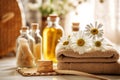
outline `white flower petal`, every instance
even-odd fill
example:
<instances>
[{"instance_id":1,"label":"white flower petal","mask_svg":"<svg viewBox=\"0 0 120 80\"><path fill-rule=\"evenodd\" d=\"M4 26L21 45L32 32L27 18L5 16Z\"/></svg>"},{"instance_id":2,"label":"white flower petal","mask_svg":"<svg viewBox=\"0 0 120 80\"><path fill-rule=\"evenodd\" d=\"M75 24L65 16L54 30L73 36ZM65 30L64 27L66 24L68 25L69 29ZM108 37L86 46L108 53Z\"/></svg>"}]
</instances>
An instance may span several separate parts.
<instances>
[{"instance_id":1,"label":"white flower petal","mask_svg":"<svg viewBox=\"0 0 120 80\"><path fill-rule=\"evenodd\" d=\"M100 28L102 28L103 24L99 24L98 26L98 30Z\"/></svg>"},{"instance_id":2,"label":"white flower petal","mask_svg":"<svg viewBox=\"0 0 120 80\"><path fill-rule=\"evenodd\" d=\"M107 41L103 38L96 38L94 41L93 39L92 48L96 49L94 50L99 50L104 51L108 49L108 44L107 46L108 42L105 42ZM101 46L99 47L98 48L95 44L96 41L100 41L101 42Z\"/></svg>"},{"instance_id":3,"label":"white flower petal","mask_svg":"<svg viewBox=\"0 0 120 80\"><path fill-rule=\"evenodd\" d=\"M78 32L77 37L73 37L72 42L72 46L71 46L74 51L80 53L78 54L83 54L84 53L88 50L88 46L90 46L91 40L85 35L86 34L82 32ZM77 42L79 39L83 39L85 42L83 46L79 46L77 43ZM74 40L74 41L73 42L73 40Z\"/></svg>"},{"instance_id":4,"label":"white flower petal","mask_svg":"<svg viewBox=\"0 0 120 80\"><path fill-rule=\"evenodd\" d=\"M85 29L85 34L87 35L91 38L96 39L94 38L99 37L103 36L103 31L102 26L104 25L100 24L98 26L96 21L95 23L95 26L93 26L90 22L90 25L87 25ZM94 34L90 31L94 29L97 29L98 31L99 32L95 34L94 32Z\"/></svg>"},{"instance_id":5,"label":"white flower petal","mask_svg":"<svg viewBox=\"0 0 120 80\"><path fill-rule=\"evenodd\" d=\"M91 24L90 22L91 27L96 28Z\"/></svg>"},{"instance_id":6,"label":"white flower petal","mask_svg":"<svg viewBox=\"0 0 120 80\"><path fill-rule=\"evenodd\" d=\"M57 50L64 48L65 49L70 49L72 47L70 47L72 43L71 44L71 39L67 36L65 36L61 38L57 46ZM62 44L66 41L70 42L66 45L64 45Z\"/></svg>"},{"instance_id":7,"label":"white flower petal","mask_svg":"<svg viewBox=\"0 0 120 80\"><path fill-rule=\"evenodd\" d=\"M89 29L92 27L89 25L88 24L86 28Z\"/></svg>"},{"instance_id":8,"label":"white flower petal","mask_svg":"<svg viewBox=\"0 0 120 80\"><path fill-rule=\"evenodd\" d=\"M97 22L95 22L95 28L97 28Z\"/></svg>"}]
</instances>

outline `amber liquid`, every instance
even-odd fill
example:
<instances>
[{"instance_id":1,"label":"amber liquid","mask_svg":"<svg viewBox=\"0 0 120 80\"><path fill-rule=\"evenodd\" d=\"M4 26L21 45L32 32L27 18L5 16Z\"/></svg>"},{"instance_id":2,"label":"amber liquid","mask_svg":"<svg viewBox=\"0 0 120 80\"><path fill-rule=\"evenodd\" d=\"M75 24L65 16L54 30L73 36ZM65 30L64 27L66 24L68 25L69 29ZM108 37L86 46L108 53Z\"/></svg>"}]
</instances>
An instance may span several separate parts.
<instances>
[{"instance_id":1,"label":"amber liquid","mask_svg":"<svg viewBox=\"0 0 120 80\"><path fill-rule=\"evenodd\" d=\"M43 51L44 59L47 60L52 60L53 62L57 62L55 54L55 49L58 42L58 41L62 35L63 33L62 34L62 29L53 27L46 27L43 32Z\"/></svg>"},{"instance_id":2,"label":"amber liquid","mask_svg":"<svg viewBox=\"0 0 120 80\"><path fill-rule=\"evenodd\" d=\"M35 60L36 62L41 59L41 44L39 43L37 44L35 44L34 49L34 54Z\"/></svg>"}]
</instances>

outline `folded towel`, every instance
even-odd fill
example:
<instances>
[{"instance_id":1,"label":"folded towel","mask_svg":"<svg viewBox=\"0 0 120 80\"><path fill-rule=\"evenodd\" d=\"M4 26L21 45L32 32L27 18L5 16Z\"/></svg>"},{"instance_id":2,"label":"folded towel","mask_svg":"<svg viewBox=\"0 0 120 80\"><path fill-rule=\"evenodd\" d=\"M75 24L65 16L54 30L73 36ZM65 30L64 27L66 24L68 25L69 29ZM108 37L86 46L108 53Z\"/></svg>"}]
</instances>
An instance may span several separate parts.
<instances>
[{"instance_id":1,"label":"folded towel","mask_svg":"<svg viewBox=\"0 0 120 80\"><path fill-rule=\"evenodd\" d=\"M116 62L118 60L119 56L119 54L116 50L112 49L104 51L90 51L83 54L79 54L78 52L74 52L73 50L66 50L62 49L58 51L57 52L57 56L56 54L58 62L95 62L93 63L98 62L105 62L103 63L108 62Z\"/></svg>"},{"instance_id":2,"label":"folded towel","mask_svg":"<svg viewBox=\"0 0 120 80\"><path fill-rule=\"evenodd\" d=\"M100 74L120 74L120 63L116 62L112 63L87 63L73 62L58 62L57 67L58 69L63 70L74 70L81 71L89 73Z\"/></svg>"}]
</instances>

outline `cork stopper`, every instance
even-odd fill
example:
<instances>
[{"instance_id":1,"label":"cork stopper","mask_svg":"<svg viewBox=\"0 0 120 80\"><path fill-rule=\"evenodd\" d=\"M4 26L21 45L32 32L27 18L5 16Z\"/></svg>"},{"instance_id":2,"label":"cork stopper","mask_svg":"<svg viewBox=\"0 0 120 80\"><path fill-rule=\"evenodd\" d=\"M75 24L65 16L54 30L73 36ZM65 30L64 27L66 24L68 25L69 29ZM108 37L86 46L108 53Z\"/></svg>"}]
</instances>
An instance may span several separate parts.
<instances>
[{"instance_id":1,"label":"cork stopper","mask_svg":"<svg viewBox=\"0 0 120 80\"><path fill-rule=\"evenodd\" d=\"M20 29L23 31L25 31L29 29L29 27L28 26L24 26Z\"/></svg>"},{"instance_id":2,"label":"cork stopper","mask_svg":"<svg viewBox=\"0 0 120 80\"><path fill-rule=\"evenodd\" d=\"M73 22L72 25L72 31L79 31L79 24L81 24L77 22Z\"/></svg>"},{"instance_id":3,"label":"cork stopper","mask_svg":"<svg viewBox=\"0 0 120 80\"><path fill-rule=\"evenodd\" d=\"M59 18L57 14L50 14L48 18L48 20L52 20L50 21L55 22L57 20L59 20Z\"/></svg>"},{"instance_id":4,"label":"cork stopper","mask_svg":"<svg viewBox=\"0 0 120 80\"><path fill-rule=\"evenodd\" d=\"M53 62L51 61L46 61L38 60L37 65L37 72L42 72L46 73L54 71L53 70Z\"/></svg>"},{"instance_id":5,"label":"cork stopper","mask_svg":"<svg viewBox=\"0 0 120 80\"><path fill-rule=\"evenodd\" d=\"M37 23L32 23L31 26L32 29L35 30L39 28L39 24Z\"/></svg>"}]
</instances>

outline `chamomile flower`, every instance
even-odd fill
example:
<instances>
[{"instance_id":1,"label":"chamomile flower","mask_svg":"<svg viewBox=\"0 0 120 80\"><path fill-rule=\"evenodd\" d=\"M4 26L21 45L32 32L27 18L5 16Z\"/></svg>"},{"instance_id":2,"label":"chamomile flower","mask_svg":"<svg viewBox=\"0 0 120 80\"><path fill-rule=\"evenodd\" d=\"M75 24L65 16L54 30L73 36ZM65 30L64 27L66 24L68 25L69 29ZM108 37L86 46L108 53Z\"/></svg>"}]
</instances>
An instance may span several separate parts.
<instances>
[{"instance_id":1,"label":"chamomile flower","mask_svg":"<svg viewBox=\"0 0 120 80\"><path fill-rule=\"evenodd\" d=\"M104 51L108 48L108 44L104 38L96 38L95 40L94 38L92 45L93 49L98 50Z\"/></svg>"},{"instance_id":2,"label":"chamomile flower","mask_svg":"<svg viewBox=\"0 0 120 80\"><path fill-rule=\"evenodd\" d=\"M72 49L76 52L79 52L79 54L84 54L84 52L87 52L89 50L91 41L92 40L88 39L87 35L86 37L85 34L81 31L79 31L76 36L72 36L71 40L72 38L72 44L71 45Z\"/></svg>"},{"instance_id":3,"label":"chamomile flower","mask_svg":"<svg viewBox=\"0 0 120 80\"><path fill-rule=\"evenodd\" d=\"M57 51L61 49L70 49L71 41L70 36L65 36L61 38L56 48Z\"/></svg>"},{"instance_id":4,"label":"chamomile flower","mask_svg":"<svg viewBox=\"0 0 120 80\"><path fill-rule=\"evenodd\" d=\"M95 37L102 37L103 33L102 25L103 26L102 24L97 24L97 22L95 22L95 26L93 26L90 22L90 25L87 25L85 29L85 34L89 36L91 38L95 39Z\"/></svg>"}]
</instances>

